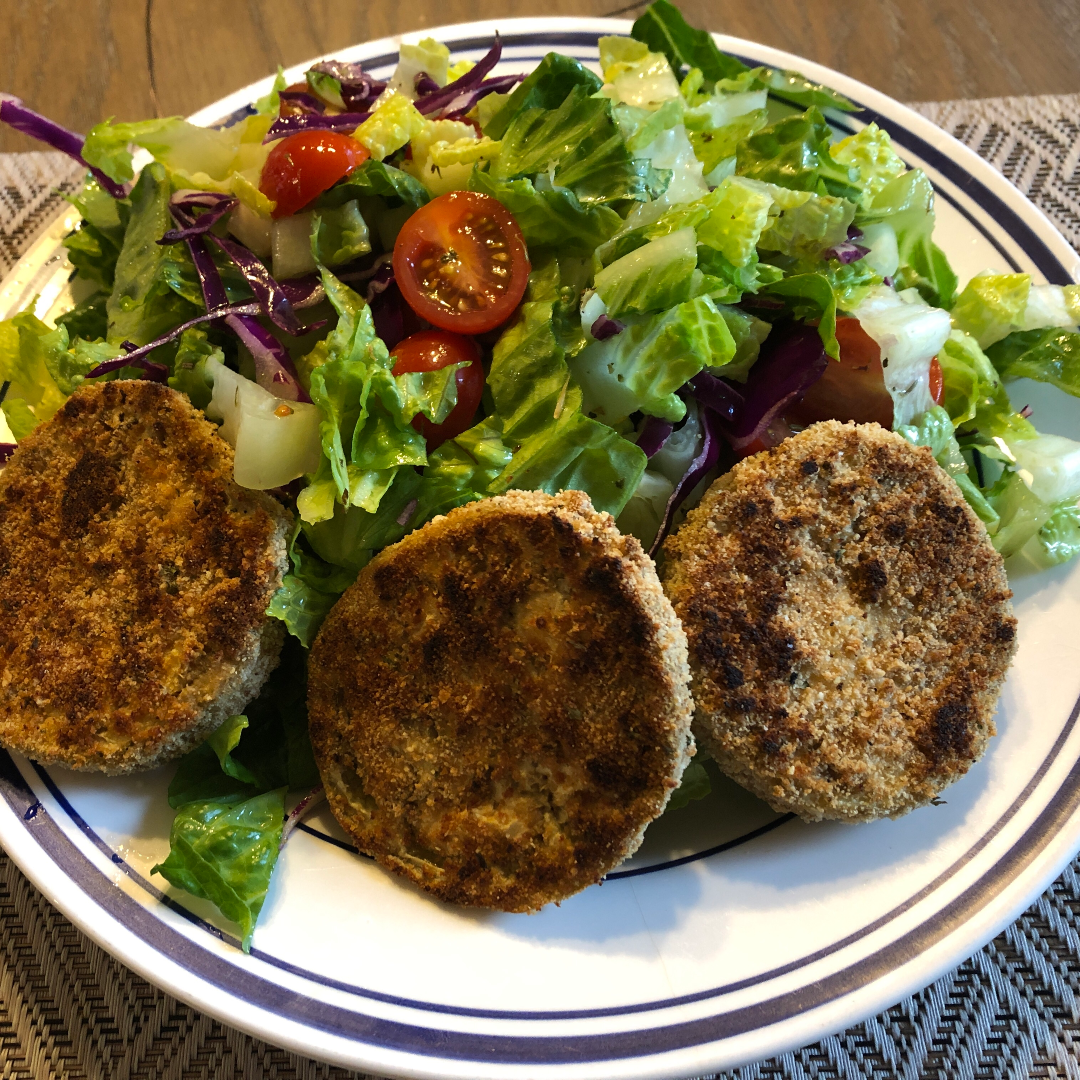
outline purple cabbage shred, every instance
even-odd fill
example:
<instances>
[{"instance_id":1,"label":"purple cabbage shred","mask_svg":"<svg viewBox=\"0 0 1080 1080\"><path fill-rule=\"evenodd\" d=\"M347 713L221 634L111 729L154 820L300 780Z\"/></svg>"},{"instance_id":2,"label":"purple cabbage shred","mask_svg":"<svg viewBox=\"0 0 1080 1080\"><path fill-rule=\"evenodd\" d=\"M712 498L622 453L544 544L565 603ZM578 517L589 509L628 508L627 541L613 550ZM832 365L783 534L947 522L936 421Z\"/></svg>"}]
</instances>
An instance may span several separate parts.
<instances>
[{"instance_id":1,"label":"purple cabbage shred","mask_svg":"<svg viewBox=\"0 0 1080 1080\"><path fill-rule=\"evenodd\" d=\"M215 235L210 230L225 213L232 210L238 202L235 198L211 192L182 191L175 194L170 202L174 219L182 228L167 233L158 243L165 244L191 240L199 236L204 236L219 247L242 272L266 316L283 331L293 336L298 336L320 327L302 325L295 314L289 296L260 260L246 247L233 239ZM196 218L193 211L198 206L207 207L206 212ZM200 279L206 281L205 276L200 269Z\"/></svg>"},{"instance_id":2,"label":"purple cabbage shred","mask_svg":"<svg viewBox=\"0 0 1080 1080\"><path fill-rule=\"evenodd\" d=\"M826 259L835 259L843 265L848 265L862 259L869 253L870 249L848 239L824 251L822 257Z\"/></svg>"},{"instance_id":3,"label":"purple cabbage shred","mask_svg":"<svg viewBox=\"0 0 1080 1080\"><path fill-rule=\"evenodd\" d=\"M702 446L681 479L675 487L666 505L661 525L649 551L650 556L654 556L670 530L675 513L708 472L715 466L719 458L722 443L719 419L713 410L703 406L700 411L703 433Z\"/></svg>"},{"instance_id":4,"label":"purple cabbage shred","mask_svg":"<svg viewBox=\"0 0 1080 1080\"><path fill-rule=\"evenodd\" d=\"M0 443L0 464L6 463L10 459L16 448L16 444L12 443Z\"/></svg>"},{"instance_id":5,"label":"purple cabbage shred","mask_svg":"<svg viewBox=\"0 0 1080 1080\"><path fill-rule=\"evenodd\" d=\"M742 394L727 382L703 370L685 384L692 395L701 405L714 411L721 420L730 423L743 409L745 402Z\"/></svg>"},{"instance_id":6,"label":"purple cabbage shred","mask_svg":"<svg viewBox=\"0 0 1080 1080\"><path fill-rule=\"evenodd\" d=\"M413 104L421 114L427 115L441 111L465 91L470 91L479 85L496 65L501 57L502 45L500 35L496 33L494 44L490 50L473 68L446 86L416 99Z\"/></svg>"},{"instance_id":7,"label":"purple cabbage shred","mask_svg":"<svg viewBox=\"0 0 1080 1080\"><path fill-rule=\"evenodd\" d=\"M314 95L304 91L290 91L284 90L279 92L279 101L293 110L292 115L299 114L323 114L325 110L325 103Z\"/></svg>"},{"instance_id":8,"label":"purple cabbage shred","mask_svg":"<svg viewBox=\"0 0 1080 1080\"><path fill-rule=\"evenodd\" d=\"M426 72L419 72L414 79L414 90L418 96L426 95L437 91L441 89L436 81Z\"/></svg>"},{"instance_id":9,"label":"purple cabbage shred","mask_svg":"<svg viewBox=\"0 0 1080 1080\"><path fill-rule=\"evenodd\" d=\"M440 113L440 117L446 119L460 119L471 110L480 99L491 93L506 93L525 77L521 75L508 75L485 80L474 88L464 91L448 103Z\"/></svg>"},{"instance_id":10,"label":"purple cabbage shred","mask_svg":"<svg viewBox=\"0 0 1080 1080\"><path fill-rule=\"evenodd\" d=\"M285 280L278 283L295 310L299 310L316 305L326 297L320 275L312 273L299 278Z\"/></svg>"},{"instance_id":11,"label":"purple cabbage shred","mask_svg":"<svg viewBox=\"0 0 1080 1080\"><path fill-rule=\"evenodd\" d=\"M761 355L753 366L743 389L744 403L732 420L725 425L725 436L737 454L741 454L767 431L769 427L789 409L800 401L814 383L824 374L829 361L816 328L797 324L784 335L775 328L763 346Z\"/></svg>"},{"instance_id":12,"label":"purple cabbage shred","mask_svg":"<svg viewBox=\"0 0 1080 1080\"><path fill-rule=\"evenodd\" d=\"M274 121L263 142L270 142L302 131L317 130L325 130L343 132L351 132L371 116L370 112L347 112L336 114L307 113L280 117Z\"/></svg>"},{"instance_id":13,"label":"purple cabbage shred","mask_svg":"<svg viewBox=\"0 0 1080 1080\"><path fill-rule=\"evenodd\" d=\"M0 121L66 154L87 168L103 188L112 196L119 199L127 197L128 189L123 185L118 183L99 169L88 164L82 156L85 141L84 137L65 128L30 109L16 96L0 92Z\"/></svg>"},{"instance_id":14,"label":"purple cabbage shred","mask_svg":"<svg viewBox=\"0 0 1080 1080\"><path fill-rule=\"evenodd\" d=\"M590 329L591 336L598 341L604 341L623 332L625 325L610 317L606 314L601 314L593 323Z\"/></svg>"},{"instance_id":15,"label":"purple cabbage shred","mask_svg":"<svg viewBox=\"0 0 1080 1080\"><path fill-rule=\"evenodd\" d=\"M342 101L350 111L358 111L372 104L386 88L386 82L375 79L364 71L360 63L331 60L314 65L310 70L327 75L337 80L341 88Z\"/></svg>"},{"instance_id":16,"label":"purple cabbage shred","mask_svg":"<svg viewBox=\"0 0 1080 1080\"><path fill-rule=\"evenodd\" d=\"M647 416L641 431L636 441L637 445L646 455L650 459L663 448L675 428L671 422L652 416Z\"/></svg>"}]
</instances>

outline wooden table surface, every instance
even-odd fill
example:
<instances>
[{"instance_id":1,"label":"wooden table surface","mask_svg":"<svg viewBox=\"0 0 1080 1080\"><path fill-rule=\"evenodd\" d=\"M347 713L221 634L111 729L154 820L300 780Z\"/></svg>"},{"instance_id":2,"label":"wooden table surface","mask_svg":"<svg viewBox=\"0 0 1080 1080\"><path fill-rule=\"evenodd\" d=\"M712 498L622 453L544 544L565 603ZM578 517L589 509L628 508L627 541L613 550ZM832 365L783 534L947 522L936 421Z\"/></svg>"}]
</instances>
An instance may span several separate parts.
<instances>
[{"instance_id":1,"label":"wooden table surface","mask_svg":"<svg viewBox=\"0 0 1080 1080\"><path fill-rule=\"evenodd\" d=\"M353 0L43 0L1 0L0 89L21 96L32 107L81 132L106 115L129 121L156 115L187 114L276 69L365 40L461 21L530 15L635 15L643 5L620 6L620 0L408 0L377 3ZM831 66L904 101L1080 92L1080 0L723 0L678 0L690 23L777 46ZM0 151L31 149L37 144L5 127L0 132Z\"/></svg>"}]
</instances>

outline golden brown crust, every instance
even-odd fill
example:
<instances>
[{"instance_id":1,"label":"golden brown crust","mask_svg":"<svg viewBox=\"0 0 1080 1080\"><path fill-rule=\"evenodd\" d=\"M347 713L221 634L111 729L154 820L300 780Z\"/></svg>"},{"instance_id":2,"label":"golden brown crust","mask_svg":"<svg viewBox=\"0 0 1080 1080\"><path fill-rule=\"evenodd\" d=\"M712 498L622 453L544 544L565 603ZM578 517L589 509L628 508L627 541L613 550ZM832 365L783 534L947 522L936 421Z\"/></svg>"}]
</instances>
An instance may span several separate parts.
<instances>
[{"instance_id":1,"label":"golden brown crust","mask_svg":"<svg viewBox=\"0 0 1080 1080\"><path fill-rule=\"evenodd\" d=\"M0 478L0 742L39 761L115 773L150 767L186 752L254 696L277 662L283 637L280 623L264 615L285 566L289 513L268 495L239 488L232 480L232 449L180 393L144 380L120 380L80 387L53 419L22 440Z\"/></svg>"},{"instance_id":2,"label":"golden brown crust","mask_svg":"<svg viewBox=\"0 0 1080 1080\"><path fill-rule=\"evenodd\" d=\"M1015 626L1003 564L980 522L929 452L874 424L859 426L832 421L812 426L773 450L748 458L715 483L678 533L665 543L661 577L687 632L696 706L694 734L728 774L777 809L816 819L864 820L899 815L930 800L981 756L995 729L991 716L1015 648Z\"/></svg>"},{"instance_id":3,"label":"golden brown crust","mask_svg":"<svg viewBox=\"0 0 1080 1080\"><path fill-rule=\"evenodd\" d=\"M637 540L619 534L608 515L596 514L584 493L569 491L554 497L538 492L513 492L453 510L380 554L366 567L326 620L312 650L308 676L312 741L333 812L364 852L448 902L514 911L532 911L592 884L637 848L646 825L662 811L693 751L684 635Z\"/></svg>"}]
</instances>

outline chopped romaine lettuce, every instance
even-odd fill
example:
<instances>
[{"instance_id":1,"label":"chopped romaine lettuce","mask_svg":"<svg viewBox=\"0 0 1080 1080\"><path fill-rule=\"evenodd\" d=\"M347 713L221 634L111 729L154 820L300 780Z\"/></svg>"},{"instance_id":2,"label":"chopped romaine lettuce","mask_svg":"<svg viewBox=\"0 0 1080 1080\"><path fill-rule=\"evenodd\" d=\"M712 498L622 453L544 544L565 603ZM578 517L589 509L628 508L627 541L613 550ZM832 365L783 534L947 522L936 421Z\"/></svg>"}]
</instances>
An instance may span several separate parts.
<instances>
[{"instance_id":1,"label":"chopped romaine lettuce","mask_svg":"<svg viewBox=\"0 0 1080 1080\"><path fill-rule=\"evenodd\" d=\"M905 424L933 407L929 386L930 364L950 336L951 326L948 313L921 302L917 293L901 296L887 286L881 285L868 290L864 298L850 310L866 332L880 346L885 384L894 402L894 427Z\"/></svg>"},{"instance_id":2,"label":"chopped romaine lettuce","mask_svg":"<svg viewBox=\"0 0 1080 1080\"><path fill-rule=\"evenodd\" d=\"M638 411L672 421L682 420L687 407L675 391L705 367L722 368L735 357L736 346L724 316L709 297L698 297L658 315L630 321L623 333L589 346L571 361L571 370L584 391L584 410L608 424L620 428L631 413Z\"/></svg>"},{"instance_id":3,"label":"chopped romaine lettuce","mask_svg":"<svg viewBox=\"0 0 1080 1080\"><path fill-rule=\"evenodd\" d=\"M858 169L834 161L830 151L832 131L824 117L816 107L812 107L803 114L786 117L748 137L739 146L737 153L737 174L786 188L852 199L859 199Z\"/></svg>"},{"instance_id":4,"label":"chopped romaine lettuce","mask_svg":"<svg viewBox=\"0 0 1080 1080\"><path fill-rule=\"evenodd\" d=\"M1003 274L983 273L973 277L956 301L952 311L954 325L975 337L981 347L986 348L1002 340L1015 331L1031 331L1050 328L1075 328L1080 317L1080 286L1032 285L1030 274Z\"/></svg>"},{"instance_id":5,"label":"chopped romaine lettuce","mask_svg":"<svg viewBox=\"0 0 1080 1080\"><path fill-rule=\"evenodd\" d=\"M241 926L243 951L249 951L256 921L263 906L280 845L284 818L284 788L229 804L224 800L188 803L179 810L174 820L170 838L170 853L166 860L152 868L151 873L161 874L170 884L214 903L224 916Z\"/></svg>"},{"instance_id":6,"label":"chopped romaine lettuce","mask_svg":"<svg viewBox=\"0 0 1080 1080\"><path fill-rule=\"evenodd\" d=\"M652 240L607 266L595 276L595 290L605 303L607 314L615 319L629 313L643 314L660 311L682 303L690 298L694 272L697 262L697 239L693 228L684 228Z\"/></svg>"},{"instance_id":7,"label":"chopped romaine lettuce","mask_svg":"<svg viewBox=\"0 0 1080 1080\"><path fill-rule=\"evenodd\" d=\"M898 268L895 276L898 288L916 287L926 303L949 310L954 302L957 279L945 255L931 240L935 223L933 188L922 170L912 169L889 182L876 194L868 207L861 207L855 218L855 225L865 228L866 224L887 221L894 230L898 248Z\"/></svg>"},{"instance_id":8,"label":"chopped romaine lettuce","mask_svg":"<svg viewBox=\"0 0 1080 1080\"><path fill-rule=\"evenodd\" d=\"M483 125L484 134L498 141L521 112L534 109L549 110L557 109L577 87L581 87L587 97L595 94L602 86L601 80L577 60L559 53L548 53L532 72L510 95L501 109Z\"/></svg>"},{"instance_id":9,"label":"chopped romaine lettuce","mask_svg":"<svg viewBox=\"0 0 1080 1080\"><path fill-rule=\"evenodd\" d=\"M1014 332L987 350L987 355L1003 378L1010 379L1023 377L1049 383L1074 396L1080 396L1080 333L1050 328L1049 329Z\"/></svg>"}]
</instances>

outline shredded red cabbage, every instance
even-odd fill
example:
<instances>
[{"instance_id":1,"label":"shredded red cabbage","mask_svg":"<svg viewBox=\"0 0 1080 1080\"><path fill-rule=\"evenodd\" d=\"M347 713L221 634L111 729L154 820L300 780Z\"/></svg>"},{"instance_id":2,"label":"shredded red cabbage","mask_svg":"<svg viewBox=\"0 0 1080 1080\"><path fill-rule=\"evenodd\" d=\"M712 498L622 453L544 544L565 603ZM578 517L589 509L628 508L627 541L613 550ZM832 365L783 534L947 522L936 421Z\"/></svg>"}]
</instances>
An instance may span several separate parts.
<instances>
[{"instance_id":1,"label":"shredded red cabbage","mask_svg":"<svg viewBox=\"0 0 1080 1080\"><path fill-rule=\"evenodd\" d=\"M188 240L204 235L221 249L243 273L267 317L284 332L296 336L318 329L324 324L305 326L299 322L288 295L262 262L245 246L230 238L224 238L210 232L211 227L227 212L235 207L237 199L217 193L181 191L172 197L171 206L173 217L182 227L167 233L158 243L165 244ZM208 207L205 213L196 218L193 211L196 206ZM204 275L200 272L201 279L205 281Z\"/></svg>"},{"instance_id":2,"label":"shredded red cabbage","mask_svg":"<svg viewBox=\"0 0 1080 1080\"><path fill-rule=\"evenodd\" d=\"M674 425L670 422L653 416L648 416L636 441L637 446L651 459L665 444L670 437L674 429Z\"/></svg>"},{"instance_id":3,"label":"shredded red cabbage","mask_svg":"<svg viewBox=\"0 0 1080 1080\"><path fill-rule=\"evenodd\" d=\"M126 366L145 366L137 363L149 353L179 337L186 330L204 323L211 322L228 315L255 315L259 313L259 308L255 303L234 305L202 314L182 324L148 344L140 347L125 355L102 363L90 371L86 377L92 378L112 372Z\"/></svg>"},{"instance_id":4,"label":"shredded red cabbage","mask_svg":"<svg viewBox=\"0 0 1080 1080\"><path fill-rule=\"evenodd\" d=\"M714 468L719 458L722 443L719 419L714 411L707 407L702 407L699 411L703 432L702 446L673 491L666 505L663 520L649 552L650 556L654 556L670 529L675 513L709 471Z\"/></svg>"},{"instance_id":5,"label":"shredded red cabbage","mask_svg":"<svg viewBox=\"0 0 1080 1080\"><path fill-rule=\"evenodd\" d=\"M816 328L798 324L785 334L775 328L762 346L761 355L752 367L743 391L744 403L731 422L726 425L725 435L736 453L741 453L765 433L773 422L781 418L786 411L802 399L811 386L824 374L829 361Z\"/></svg>"},{"instance_id":6,"label":"shredded red cabbage","mask_svg":"<svg viewBox=\"0 0 1080 1080\"><path fill-rule=\"evenodd\" d=\"M371 116L371 112L347 112L335 114L306 113L281 117L274 121L263 142L270 142L302 131L313 130L326 130L344 132L351 132Z\"/></svg>"},{"instance_id":7,"label":"shredded red cabbage","mask_svg":"<svg viewBox=\"0 0 1080 1080\"><path fill-rule=\"evenodd\" d=\"M590 329L590 333L595 340L600 341L606 340L621 333L625 328L625 324L613 319L606 314L601 314L593 323Z\"/></svg>"},{"instance_id":8,"label":"shredded red cabbage","mask_svg":"<svg viewBox=\"0 0 1080 1080\"><path fill-rule=\"evenodd\" d=\"M426 72L419 72L414 79L414 89L417 95L426 95L437 91L441 89L437 82Z\"/></svg>"},{"instance_id":9,"label":"shredded red cabbage","mask_svg":"<svg viewBox=\"0 0 1080 1080\"><path fill-rule=\"evenodd\" d=\"M0 464L6 463L10 459L16 448L16 444L12 443L0 443Z\"/></svg>"},{"instance_id":10,"label":"shredded red cabbage","mask_svg":"<svg viewBox=\"0 0 1080 1080\"><path fill-rule=\"evenodd\" d=\"M727 382L703 370L685 384L699 403L713 410L723 420L729 423L743 410L745 404L743 395Z\"/></svg>"},{"instance_id":11,"label":"shredded red cabbage","mask_svg":"<svg viewBox=\"0 0 1080 1080\"><path fill-rule=\"evenodd\" d=\"M864 234L861 228L854 224L848 225L847 234L847 239L852 240L859 238Z\"/></svg>"},{"instance_id":12,"label":"shredded red cabbage","mask_svg":"<svg viewBox=\"0 0 1080 1080\"><path fill-rule=\"evenodd\" d=\"M98 168L89 165L82 156L85 138L65 128L28 108L18 97L0 91L0 121L66 154L87 168L107 192L115 198L125 198L128 193L127 187L113 180Z\"/></svg>"},{"instance_id":13,"label":"shredded red cabbage","mask_svg":"<svg viewBox=\"0 0 1080 1080\"><path fill-rule=\"evenodd\" d=\"M325 112L325 104L314 95L304 91L290 91L284 90L279 92L279 102L282 115L321 114Z\"/></svg>"},{"instance_id":14,"label":"shredded red cabbage","mask_svg":"<svg viewBox=\"0 0 1080 1080\"><path fill-rule=\"evenodd\" d=\"M524 75L508 75L486 80L470 90L464 91L448 103L439 115L442 119L460 119L473 108L480 99L491 93L503 93L507 92L523 79Z\"/></svg>"},{"instance_id":15,"label":"shredded red cabbage","mask_svg":"<svg viewBox=\"0 0 1080 1080\"><path fill-rule=\"evenodd\" d=\"M300 383L294 364L285 347L250 314L224 313L228 306L226 293L217 268L205 246L204 237L194 236L186 241L199 277L208 314L223 317L223 321L250 351L254 360L256 372L256 382L271 393L285 400L309 402L310 398Z\"/></svg>"},{"instance_id":16,"label":"shredded red cabbage","mask_svg":"<svg viewBox=\"0 0 1080 1080\"><path fill-rule=\"evenodd\" d=\"M495 41L491 49L473 68L445 87L416 99L414 104L418 111L426 115L441 111L465 91L471 90L479 85L498 62L501 56L502 44L500 35L496 32Z\"/></svg>"},{"instance_id":17,"label":"shredded red cabbage","mask_svg":"<svg viewBox=\"0 0 1080 1080\"><path fill-rule=\"evenodd\" d=\"M288 298L293 308L298 310L314 306L325 298L325 293L320 276L314 272L300 278L290 279L277 283Z\"/></svg>"},{"instance_id":18,"label":"shredded red cabbage","mask_svg":"<svg viewBox=\"0 0 1080 1080\"><path fill-rule=\"evenodd\" d=\"M386 88L386 82L377 80L364 71L360 63L332 60L316 64L310 70L331 76L340 83L342 100L349 110L359 110L373 103Z\"/></svg>"},{"instance_id":19,"label":"shredded red cabbage","mask_svg":"<svg viewBox=\"0 0 1080 1080\"><path fill-rule=\"evenodd\" d=\"M274 395L284 400L306 402L312 401L301 384L291 358L281 343L251 315L228 315L224 321L251 353L255 363L257 383Z\"/></svg>"},{"instance_id":20,"label":"shredded red cabbage","mask_svg":"<svg viewBox=\"0 0 1080 1080\"><path fill-rule=\"evenodd\" d=\"M197 195L205 195L216 196L215 201L196 201L190 197L188 192L179 192L172 197L171 205L175 212L179 210L183 217L184 224L180 228L167 231L157 243L161 245L174 244L208 232L216 223L237 205L238 200L232 197L212 192L198 192ZM195 206L206 207L205 213L196 218L193 213ZM174 216L179 222L179 217L174 211Z\"/></svg>"},{"instance_id":21,"label":"shredded red cabbage","mask_svg":"<svg viewBox=\"0 0 1080 1080\"><path fill-rule=\"evenodd\" d=\"M824 251L822 255L823 259L835 259L843 265L848 265L862 259L869 253L870 249L848 239Z\"/></svg>"}]
</instances>

